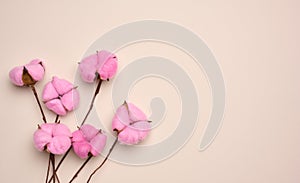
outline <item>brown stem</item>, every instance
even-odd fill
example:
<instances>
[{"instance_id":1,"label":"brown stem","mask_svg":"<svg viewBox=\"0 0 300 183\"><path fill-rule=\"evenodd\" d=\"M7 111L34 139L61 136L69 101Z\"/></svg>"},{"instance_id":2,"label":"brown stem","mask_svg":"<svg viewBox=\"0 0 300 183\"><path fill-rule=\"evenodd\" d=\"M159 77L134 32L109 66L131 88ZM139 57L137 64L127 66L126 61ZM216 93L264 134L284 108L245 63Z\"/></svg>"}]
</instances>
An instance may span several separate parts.
<instances>
[{"instance_id":1,"label":"brown stem","mask_svg":"<svg viewBox=\"0 0 300 183\"><path fill-rule=\"evenodd\" d=\"M72 148L70 147L68 150L61 159L56 168L56 172L57 171L66 157Z\"/></svg>"},{"instance_id":2,"label":"brown stem","mask_svg":"<svg viewBox=\"0 0 300 183\"><path fill-rule=\"evenodd\" d=\"M57 114L55 119L55 123L58 123L59 115Z\"/></svg>"},{"instance_id":3,"label":"brown stem","mask_svg":"<svg viewBox=\"0 0 300 183\"><path fill-rule=\"evenodd\" d=\"M39 107L40 111L42 115L42 120L43 118L44 123L47 123L47 121L43 110L40 102L35 88L34 85L30 85L30 86L32 90L34 95Z\"/></svg>"},{"instance_id":4,"label":"brown stem","mask_svg":"<svg viewBox=\"0 0 300 183\"><path fill-rule=\"evenodd\" d=\"M89 109L82 122L81 125L82 126L85 122L87 118L93 107L94 102L96 98L96 97L98 94L99 93L102 81L99 77L99 79L98 84L91 102ZM71 149L71 147L70 147L67 152L66 152L62 158L59 162L55 170L58 171L58 170L62 163L65 159L69 153ZM53 178L53 175L48 182L49 183L50 183Z\"/></svg>"},{"instance_id":5,"label":"brown stem","mask_svg":"<svg viewBox=\"0 0 300 183\"><path fill-rule=\"evenodd\" d=\"M102 82L103 81L99 78L98 84L96 89L94 95L90 104L90 106L87 113L84 118L81 124L81 126L84 124L92 109L94 104L94 102L96 98L96 97L99 93Z\"/></svg>"},{"instance_id":6,"label":"brown stem","mask_svg":"<svg viewBox=\"0 0 300 183\"><path fill-rule=\"evenodd\" d=\"M50 170L51 154L49 154L48 163L47 171L45 183L49 182L48 181Z\"/></svg>"},{"instance_id":7,"label":"brown stem","mask_svg":"<svg viewBox=\"0 0 300 183\"><path fill-rule=\"evenodd\" d=\"M98 83L96 89L94 93L94 95L91 102L89 109L82 122L81 125L82 126L85 122L91 111L93 107L93 105L97 95L98 95L101 87L102 81L99 77L98 80L99 78ZM69 153L71 149L71 147L70 147L67 152L66 152L62 158L59 162L55 170L56 170L57 172L60 167L62 163L65 159ZM53 174L52 176L48 182L48 183L52 182L50 181L54 178Z\"/></svg>"},{"instance_id":8,"label":"brown stem","mask_svg":"<svg viewBox=\"0 0 300 183\"><path fill-rule=\"evenodd\" d=\"M89 156L86 160L81 166L78 170L74 175L70 181L68 182L70 183L74 182L72 181L75 180L75 179L84 167L89 161L89 160L94 156L90 155Z\"/></svg>"},{"instance_id":9,"label":"brown stem","mask_svg":"<svg viewBox=\"0 0 300 183\"><path fill-rule=\"evenodd\" d=\"M37 103L39 107L40 111L42 115L42 120L43 118L44 123L47 123L47 121L43 110L39 99L34 85L30 85L30 86L32 90ZM45 182L47 183L49 176L50 170L51 154L49 156L47 171L46 178Z\"/></svg>"},{"instance_id":10,"label":"brown stem","mask_svg":"<svg viewBox=\"0 0 300 183\"><path fill-rule=\"evenodd\" d=\"M51 153L50 154L52 165L53 176L52 174L53 180L52 178L53 182L54 183L55 183L57 178L58 183L60 183L59 179L56 173L55 164L55 155Z\"/></svg>"},{"instance_id":11,"label":"brown stem","mask_svg":"<svg viewBox=\"0 0 300 183\"><path fill-rule=\"evenodd\" d=\"M55 170L57 172L61 165L64 160L68 154L71 150L72 149L71 146L61 159L58 164ZM49 183L51 182L54 177L54 176L53 174L48 182Z\"/></svg>"},{"instance_id":12,"label":"brown stem","mask_svg":"<svg viewBox=\"0 0 300 183\"><path fill-rule=\"evenodd\" d=\"M59 179L57 174L55 174L56 180L57 178L58 183L60 183Z\"/></svg>"},{"instance_id":13,"label":"brown stem","mask_svg":"<svg viewBox=\"0 0 300 183\"><path fill-rule=\"evenodd\" d=\"M114 148L117 143L118 139L118 136L117 136L114 142L109 151L109 152L105 158L99 166L92 172L87 181L87 183L89 183L92 177L104 164L107 160Z\"/></svg>"},{"instance_id":14,"label":"brown stem","mask_svg":"<svg viewBox=\"0 0 300 183\"><path fill-rule=\"evenodd\" d=\"M50 153L50 154L52 165L53 176L55 177L56 174L55 169L55 163L54 154ZM53 182L54 183L55 183L56 179L54 177Z\"/></svg>"}]
</instances>

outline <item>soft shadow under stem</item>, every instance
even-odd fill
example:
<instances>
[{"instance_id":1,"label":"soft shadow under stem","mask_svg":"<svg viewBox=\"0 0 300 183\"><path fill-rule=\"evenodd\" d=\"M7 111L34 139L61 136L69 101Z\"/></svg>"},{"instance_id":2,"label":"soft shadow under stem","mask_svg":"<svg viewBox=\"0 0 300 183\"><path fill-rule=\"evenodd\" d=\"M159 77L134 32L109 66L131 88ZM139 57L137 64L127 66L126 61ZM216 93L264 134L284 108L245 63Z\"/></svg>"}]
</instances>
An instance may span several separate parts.
<instances>
[{"instance_id":1,"label":"soft shadow under stem","mask_svg":"<svg viewBox=\"0 0 300 183\"><path fill-rule=\"evenodd\" d=\"M78 170L74 175L70 181L68 182L71 183L72 183L81 171L84 167L90 160L93 156L90 154L88 158L86 160L81 166Z\"/></svg>"},{"instance_id":2,"label":"soft shadow under stem","mask_svg":"<svg viewBox=\"0 0 300 183\"><path fill-rule=\"evenodd\" d=\"M91 102L89 109L82 122L80 126L82 126L85 122L91 111L93 107L96 97L99 93L101 86L103 80L100 79L100 77L98 77L98 83ZM69 153L72 148L71 146L61 159L58 164L55 170L55 171L59 171L58 170L60 167L62 163L65 159ZM54 175L52 175L52 176L48 182L48 183L52 182L51 181L54 177Z\"/></svg>"},{"instance_id":3,"label":"soft shadow under stem","mask_svg":"<svg viewBox=\"0 0 300 183\"><path fill-rule=\"evenodd\" d=\"M87 181L87 183L89 183L92 177L104 164L107 160L114 148L117 143L118 139L118 133L117 136L114 142L109 151L109 152L105 158L99 166L92 172Z\"/></svg>"},{"instance_id":4,"label":"soft shadow under stem","mask_svg":"<svg viewBox=\"0 0 300 183\"><path fill-rule=\"evenodd\" d=\"M97 87L95 91L94 95L90 104L90 106L87 113L84 118L81 124L81 126L84 124L92 109L94 104L94 102L96 98L96 97L99 93L101 85L103 80L99 78L98 77L98 82Z\"/></svg>"},{"instance_id":5,"label":"soft shadow under stem","mask_svg":"<svg viewBox=\"0 0 300 183\"><path fill-rule=\"evenodd\" d=\"M47 121L43 110L39 99L35 88L34 85L30 85L30 86L32 90L34 95L39 107L40 111L42 115L42 120L43 118L44 123L47 123Z\"/></svg>"}]
</instances>

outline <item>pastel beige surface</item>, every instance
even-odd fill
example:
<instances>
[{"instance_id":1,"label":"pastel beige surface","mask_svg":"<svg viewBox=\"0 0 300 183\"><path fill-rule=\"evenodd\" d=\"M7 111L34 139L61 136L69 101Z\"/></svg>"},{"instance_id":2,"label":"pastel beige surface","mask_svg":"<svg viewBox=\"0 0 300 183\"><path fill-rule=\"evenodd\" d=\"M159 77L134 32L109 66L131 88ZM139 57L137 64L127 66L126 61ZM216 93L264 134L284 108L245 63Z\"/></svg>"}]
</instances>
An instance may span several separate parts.
<instances>
[{"instance_id":1,"label":"pastel beige surface","mask_svg":"<svg viewBox=\"0 0 300 183\"><path fill-rule=\"evenodd\" d=\"M39 93L44 85L54 74L73 81L77 64L90 44L103 34L117 26L138 20L151 19L170 21L186 27L201 37L214 54L222 70L226 87L226 108L222 127L217 137L208 149L202 152L198 151L199 141L210 114L211 102L209 86L203 72L193 65L193 61L179 50L163 44L147 42L131 45L120 50L117 54L120 61L120 70L134 59L150 55L160 55L171 59L188 71L199 94L199 102L207 108L201 109L197 128L188 143L175 155L163 161L147 166L130 166L108 161L104 168L94 177L94 182L185 182L196 183L200 182L213 183L230 182L239 183L265 182L276 183L300 183L299 171L300 167L300 130L299 113L300 95L299 58L300 26L299 15L300 3L292 0L286 1L214 1L206 2L193 0L179 1L83 1L0 1L0 14L1 32L0 36L1 60L0 84L1 137L2 141L0 170L1 174L1 182L40 182L44 180L48 155L39 152L33 147L32 136L37 124L42 122L31 91L14 87L8 80L8 72L13 66L23 64L35 58L40 58L46 61L47 72L44 80L37 85ZM146 144L156 143L171 134L176 127L176 122L180 116L180 101L174 90L163 81L152 79L138 83L130 93L129 99L139 105L150 115L149 102L153 96L159 95L165 99L168 111L162 124L152 132ZM111 92L111 84L106 84L104 90L97 100L96 109L101 112L108 131L113 110L109 96ZM72 154L59 172L62 183L68 181L82 161ZM84 182L91 171L103 158L98 157L78 177L77 182ZM73 113L60 120L74 130L78 120ZM48 118L54 120L55 116L47 111Z\"/></svg>"}]
</instances>

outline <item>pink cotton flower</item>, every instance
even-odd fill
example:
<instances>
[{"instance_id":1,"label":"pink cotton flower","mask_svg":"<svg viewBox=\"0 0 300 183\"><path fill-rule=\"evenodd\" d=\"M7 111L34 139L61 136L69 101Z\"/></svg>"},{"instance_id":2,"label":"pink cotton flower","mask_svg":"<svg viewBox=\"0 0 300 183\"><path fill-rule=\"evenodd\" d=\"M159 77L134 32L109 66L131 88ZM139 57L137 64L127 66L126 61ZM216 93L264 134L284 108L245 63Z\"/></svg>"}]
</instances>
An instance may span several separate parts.
<instances>
[{"instance_id":1,"label":"pink cotton flower","mask_svg":"<svg viewBox=\"0 0 300 183\"><path fill-rule=\"evenodd\" d=\"M59 155L63 154L70 148L71 144L71 139L72 135L68 127L62 124L54 123L45 123L41 125L40 125L38 129L35 131L34 136L34 144L36 148L40 151L46 150L50 152L51 153Z\"/></svg>"},{"instance_id":2,"label":"pink cotton flower","mask_svg":"<svg viewBox=\"0 0 300 183\"><path fill-rule=\"evenodd\" d=\"M118 132L118 137L120 142L126 144L136 144L145 139L149 132L151 127L148 120L147 119L146 115L137 107L134 104L125 102L125 103L118 108L116 113L112 121L112 128L113 130Z\"/></svg>"},{"instance_id":3,"label":"pink cotton flower","mask_svg":"<svg viewBox=\"0 0 300 183\"><path fill-rule=\"evenodd\" d=\"M18 86L26 86L33 85L38 81L42 80L44 76L45 71L44 66L41 60L37 59L34 59L29 63L23 66L18 66L13 68L9 73L9 77L12 83Z\"/></svg>"},{"instance_id":4,"label":"pink cotton flower","mask_svg":"<svg viewBox=\"0 0 300 183\"><path fill-rule=\"evenodd\" d=\"M101 51L96 53L85 58L80 62L79 66L80 74L82 78L85 82L91 83L95 81L100 75L100 80L107 80L112 78L115 74L117 70L117 58L114 54L104 50Z\"/></svg>"},{"instance_id":5,"label":"pink cotton flower","mask_svg":"<svg viewBox=\"0 0 300 183\"><path fill-rule=\"evenodd\" d=\"M42 95L43 100L48 109L52 110L54 112L59 115L66 115L67 113L68 112L73 110L78 106L79 102L79 94L76 88L69 82L63 79L59 79L58 77L53 77L52 81L47 83L44 88Z\"/></svg>"},{"instance_id":6,"label":"pink cotton flower","mask_svg":"<svg viewBox=\"0 0 300 183\"><path fill-rule=\"evenodd\" d=\"M86 124L82 126L71 135L73 135L72 140L72 144L74 152L81 158L83 159L88 157L89 153L95 156L99 155L100 153L103 149L106 144L106 141L107 137L94 127L88 124Z\"/></svg>"}]
</instances>

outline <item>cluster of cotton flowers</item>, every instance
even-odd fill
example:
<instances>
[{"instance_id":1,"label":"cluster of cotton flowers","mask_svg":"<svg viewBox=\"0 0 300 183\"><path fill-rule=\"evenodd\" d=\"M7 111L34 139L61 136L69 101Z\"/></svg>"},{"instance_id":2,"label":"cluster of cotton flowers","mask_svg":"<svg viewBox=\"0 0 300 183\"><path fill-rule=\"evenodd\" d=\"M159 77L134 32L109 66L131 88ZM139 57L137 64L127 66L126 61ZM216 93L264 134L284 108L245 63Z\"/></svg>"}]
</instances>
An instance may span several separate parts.
<instances>
[{"instance_id":1,"label":"cluster of cotton flowers","mask_svg":"<svg viewBox=\"0 0 300 183\"><path fill-rule=\"evenodd\" d=\"M44 78L45 68L43 61L36 59L25 65L13 68L9 73L9 77L12 83L18 86L31 87L33 90L43 116L44 123L38 124L38 128L34 133L33 138L34 146L40 151L48 152L52 155L67 155L71 147L77 156L83 159L94 156L98 156L105 147L107 138L104 132L100 129L98 129L90 124L84 124L86 119L73 133L66 125L61 123L58 119L59 116L63 116L74 110L78 107L80 98L77 86L66 80L55 76L44 86L42 94L42 101L46 107L48 109L57 115L57 121L50 123L46 120L41 104L34 86L36 83ZM136 106L131 103L124 102L117 110L112 120L112 131L117 132L117 140L122 144L132 145L140 142L146 138L150 130L150 125L145 114ZM117 57L113 54L104 50L84 58L79 64L79 69L82 80L89 83L93 83L96 81L108 81L116 74L118 63ZM55 178L54 171L52 177L49 182ZM70 182L72 182L76 175ZM97 93L93 96L96 97ZM53 168L58 169L59 167ZM88 116L89 111L86 116Z\"/></svg>"}]
</instances>

